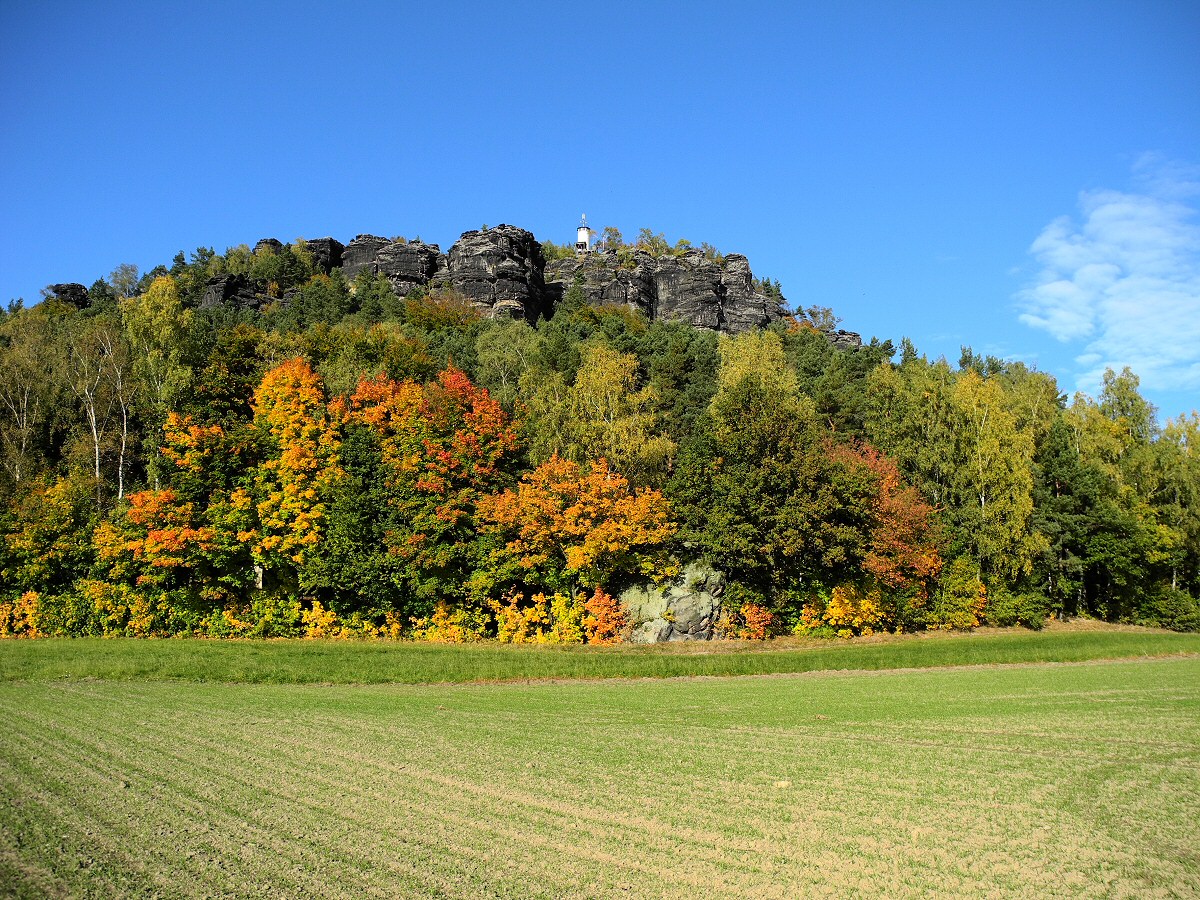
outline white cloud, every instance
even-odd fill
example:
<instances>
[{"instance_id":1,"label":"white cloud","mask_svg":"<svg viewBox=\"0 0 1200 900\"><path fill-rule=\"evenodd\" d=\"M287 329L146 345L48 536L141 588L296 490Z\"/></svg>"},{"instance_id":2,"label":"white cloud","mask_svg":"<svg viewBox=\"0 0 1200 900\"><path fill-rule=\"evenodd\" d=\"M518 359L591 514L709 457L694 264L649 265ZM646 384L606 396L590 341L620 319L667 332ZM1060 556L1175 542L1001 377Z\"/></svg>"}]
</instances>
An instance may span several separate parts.
<instances>
[{"instance_id":1,"label":"white cloud","mask_svg":"<svg viewBox=\"0 0 1200 900\"><path fill-rule=\"evenodd\" d=\"M1078 219L1063 216L1048 224L1029 249L1041 269L1035 281L1016 295L1022 323L1046 331L1062 342L1082 342L1076 361L1079 388L1095 390L1105 368L1129 366L1141 377L1143 387L1153 390L1186 390L1200 388L1200 226L1196 225L1197 208L1189 201L1200 194L1200 171L1146 154L1134 164L1135 191L1098 190L1081 193Z\"/></svg>"}]
</instances>

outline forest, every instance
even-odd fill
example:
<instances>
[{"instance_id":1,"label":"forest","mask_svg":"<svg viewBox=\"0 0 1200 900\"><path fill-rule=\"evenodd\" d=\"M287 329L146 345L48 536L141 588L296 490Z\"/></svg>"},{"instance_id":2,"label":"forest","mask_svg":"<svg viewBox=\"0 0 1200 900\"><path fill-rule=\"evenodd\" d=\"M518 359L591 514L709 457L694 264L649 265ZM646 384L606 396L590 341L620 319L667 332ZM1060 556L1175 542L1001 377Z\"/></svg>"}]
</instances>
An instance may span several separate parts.
<instances>
[{"instance_id":1,"label":"forest","mask_svg":"<svg viewBox=\"0 0 1200 900\"><path fill-rule=\"evenodd\" d=\"M603 644L623 640L632 625L618 595L632 583L675 579L689 562L700 560L727 576L720 632L727 637L828 636L1018 624L1038 629L1050 616L1085 616L1183 630L1200 630L1200 415L1161 421L1132 371L1107 372L1100 395L1067 397L1050 374L965 349L957 363L927 358L907 340L835 348L826 336L833 313L818 306L737 336L647 318L625 305L588 305L577 286L539 323L487 317L451 289L396 294L383 276L320 271L301 240L281 247L202 249L143 275L127 264L92 285L82 306L54 297L0 311L0 635L351 637ZM218 274L247 274L275 298L260 309L199 306L207 280Z\"/></svg>"}]
</instances>

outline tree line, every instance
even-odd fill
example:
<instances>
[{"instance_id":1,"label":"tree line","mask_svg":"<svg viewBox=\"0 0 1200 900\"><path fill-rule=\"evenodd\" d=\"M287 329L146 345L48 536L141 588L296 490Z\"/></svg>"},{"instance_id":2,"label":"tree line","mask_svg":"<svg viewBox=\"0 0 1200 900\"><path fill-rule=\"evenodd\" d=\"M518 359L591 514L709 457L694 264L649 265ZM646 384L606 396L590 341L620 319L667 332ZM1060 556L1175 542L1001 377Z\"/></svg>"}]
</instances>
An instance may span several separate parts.
<instances>
[{"instance_id":1,"label":"tree line","mask_svg":"<svg viewBox=\"0 0 1200 900\"><path fill-rule=\"evenodd\" d=\"M908 340L835 349L821 329L833 316L817 306L764 329L733 337L645 318L626 307L589 305L574 286L552 319L537 324L489 319L451 291L397 296L383 277L320 272L300 241L288 247L199 251L141 277L127 265L93 286L84 309L49 297L31 309L12 303L0 322L0 634L362 635L451 640L619 641L631 623L618 595L635 581L675 579L684 563L701 558L727 575L721 632L746 638L786 633L825 635L1018 624L1039 628L1049 615L1082 615L1182 629L1200 629L1200 415L1160 423L1130 370L1107 373L1100 396L1066 398L1046 372L965 350L957 364L925 358ZM242 273L260 285L267 300L258 310L197 306L209 277Z\"/></svg>"}]
</instances>

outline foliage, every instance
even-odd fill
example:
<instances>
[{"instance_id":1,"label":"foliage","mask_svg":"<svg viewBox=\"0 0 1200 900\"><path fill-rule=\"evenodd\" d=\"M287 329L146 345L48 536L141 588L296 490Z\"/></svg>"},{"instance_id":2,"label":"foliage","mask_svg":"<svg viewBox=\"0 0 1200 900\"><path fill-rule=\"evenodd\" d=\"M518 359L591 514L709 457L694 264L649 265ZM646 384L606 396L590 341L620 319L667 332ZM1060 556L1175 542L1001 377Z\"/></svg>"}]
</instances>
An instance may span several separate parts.
<instances>
[{"instance_id":1,"label":"foliage","mask_svg":"<svg viewBox=\"0 0 1200 900\"><path fill-rule=\"evenodd\" d=\"M412 619L412 634L413 639L435 643L462 643L480 640L484 636L486 624L483 618L479 613L465 608L453 609L444 601L439 601L431 616Z\"/></svg>"},{"instance_id":2,"label":"foliage","mask_svg":"<svg viewBox=\"0 0 1200 900\"><path fill-rule=\"evenodd\" d=\"M446 287L419 287L400 298L384 275L320 271L304 241L182 253L145 273L128 264L95 281L84 309L50 298L29 309L16 302L0 315L0 598L9 626L44 634L144 634L398 636L416 619L418 635L456 641L510 630L500 616L532 614L527 631L546 640L604 642L626 629L616 593L633 577L668 576L678 561L704 557L727 576L724 620L735 634L753 605L773 617L771 630L815 634L1017 623L1037 628L1049 614L1196 629L1200 580L1200 414L1161 422L1132 371L1106 372L1100 396L1066 399L1046 372L964 347L957 364L924 358L908 339L847 349L826 337L841 322L831 309L813 304L778 323L735 336L647 318L622 304L589 304L582 272L550 318L534 323L484 317L475 305ZM629 268L642 256L698 253L720 262L718 250L643 229L633 243L609 227L596 246ZM260 301L240 307L201 302L213 276L233 276ZM780 283L759 278L753 288L783 302ZM572 256L571 247L545 246L543 256Z\"/></svg>"},{"instance_id":3,"label":"foliage","mask_svg":"<svg viewBox=\"0 0 1200 900\"><path fill-rule=\"evenodd\" d=\"M586 602L586 613L582 622L588 644L607 645L621 642L624 638L624 634L629 624L629 613L619 600L608 594L601 587L596 587L592 595Z\"/></svg>"},{"instance_id":4,"label":"foliage","mask_svg":"<svg viewBox=\"0 0 1200 900\"><path fill-rule=\"evenodd\" d=\"M740 607L739 612L743 625L739 633L740 638L750 640L765 640L769 635L774 624L775 617L769 609L757 603L745 603Z\"/></svg>"},{"instance_id":5,"label":"foliage","mask_svg":"<svg viewBox=\"0 0 1200 900\"><path fill-rule=\"evenodd\" d=\"M610 469L605 458L586 466L555 456L521 479L519 486L484 500L479 507L486 531L496 538L486 568L477 572L476 588L486 595L497 586L527 584L574 593L576 585L592 588L631 576L659 576L671 570L665 548L675 529L669 518L669 507L661 493L650 489L631 490L627 479Z\"/></svg>"},{"instance_id":6,"label":"foliage","mask_svg":"<svg viewBox=\"0 0 1200 900\"><path fill-rule=\"evenodd\" d=\"M979 574L976 564L969 557L963 556L955 559L948 565L930 609L929 624L935 627L947 629L968 629L978 625L986 607L988 598L987 589Z\"/></svg>"}]
</instances>

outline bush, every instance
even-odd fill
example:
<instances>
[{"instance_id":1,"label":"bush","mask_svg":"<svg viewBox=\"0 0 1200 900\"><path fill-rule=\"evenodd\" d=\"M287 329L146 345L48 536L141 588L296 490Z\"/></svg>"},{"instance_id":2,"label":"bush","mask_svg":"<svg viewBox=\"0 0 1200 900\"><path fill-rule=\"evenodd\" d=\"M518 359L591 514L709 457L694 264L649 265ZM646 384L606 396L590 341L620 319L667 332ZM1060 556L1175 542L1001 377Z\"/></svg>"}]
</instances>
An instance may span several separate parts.
<instances>
[{"instance_id":1,"label":"bush","mask_svg":"<svg viewBox=\"0 0 1200 900\"><path fill-rule=\"evenodd\" d=\"M988 593L984 615L988 624L1003 627L1019 625L1032 629L1039 630L1044 627L1050 606L1049 601L1042 595L1030 592L1012 592L1000 585L994 585Z\"/></svg>"},{"instance_id":2,"label":"bush","mask_svg":"<svg viewBox=\"0 0 1200 900\"><path fill-rule=\"evenodd\" d=\"M975 563L967 557L958 557L943 570L942 578L931 607L928 623L931 627L946 629L968 629L978 626L987 601L987 590L979 576Z\"/></svg>"},{"instance_id":3,"label":"bush","mask_svg":"<svg viewBox=\"0 0 1200 900\"><path fill-rule=\"evenodd\" d=\"M482 613L465 609L452 609L443 601L439 601L432 616L427 618L414 619L412 636L416 639L437 643L455 643L474 642L484 638L486 622Z\"/></svg>"},{"instance_id":4,"label":"bush","mask_svg":"<svg viewBox=\"0 0 1200 900\"><path fill-rule=\"evenodd\" d=\"M1164 588L1151 597L1138 624L1155 625L1177 631L1200 631L1200 600L1191 596L1188 592L1170 588Z\"/></svg>"},{"instance_id":5,"label":"bush","mask_svg":"<svg viewBox=\"0 0 1200 900\"><path fill-rule=\"evenodd\" d=\"M23 637L34 638L39 635L39 596L37 592L27 591L13 601L0 601L0 637Z\"/></svg>"},{"instance_id":6,"label":"bush","mask_svg":"<svg viewBox=\"0 0 1200 900\"><path fill-rule=\"evenodd\" d=\"M592 597L586 602L586 615L583 620L583 624L588 642L594 644L603 645L619 643L623 640L625 630L629 623L629 612L621 603L619 599L613 597L597 586Z\"/></svg>"},{"instance_id":7,"label":"bush","mask_svg":"<svg viewBox=\"0 0 1200 900\"><path fill-rule=\"evenodd\" d=\"M772 612L764 606L754 603L744 603L740 609L740 615L744 624L739 635L743 640L766 640L772 630L775 618Z\"/></svg>"},{"instance_id":8,"label":"bush","mask_svg":"<svg viewBox=\"0 0 1200 900\"><path fill-rule=\"evenodd\" d=\"M64 593L39 595L37 606L37 629L39 636L82 636L97 635L101 633L96 611L91 601L79 592L70 591Z\"/></svg>"}]
</instances>

